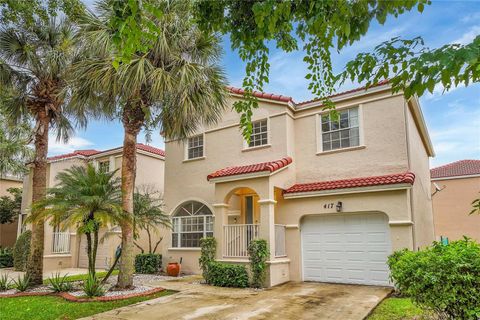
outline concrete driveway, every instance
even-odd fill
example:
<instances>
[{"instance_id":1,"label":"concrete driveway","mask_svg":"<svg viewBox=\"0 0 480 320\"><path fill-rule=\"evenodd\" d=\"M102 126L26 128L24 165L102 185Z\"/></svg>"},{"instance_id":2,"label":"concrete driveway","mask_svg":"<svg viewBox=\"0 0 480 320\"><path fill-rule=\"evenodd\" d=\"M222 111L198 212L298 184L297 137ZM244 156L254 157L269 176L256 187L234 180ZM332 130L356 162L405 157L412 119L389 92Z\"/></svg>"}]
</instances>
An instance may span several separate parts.
<instances>
[{"instance_id":1,"label":"concrete driveway","mask_svg":"<svg viewBox=\"0 0 480 320\"><path fill-rule=\"evenodd\" d=\"M162 319L182 319L186 320L199 319L314 319L337 319L346 320L363 319L392 289L388 288L367 286L313 283L289 283L266 290L220 288L202 285L190 278L178 281L167 281L160 284L167 289L180 290L176 294L109 311L86 319L116 320L123 319L139 320Z\"/></svg>"}]
</instances>

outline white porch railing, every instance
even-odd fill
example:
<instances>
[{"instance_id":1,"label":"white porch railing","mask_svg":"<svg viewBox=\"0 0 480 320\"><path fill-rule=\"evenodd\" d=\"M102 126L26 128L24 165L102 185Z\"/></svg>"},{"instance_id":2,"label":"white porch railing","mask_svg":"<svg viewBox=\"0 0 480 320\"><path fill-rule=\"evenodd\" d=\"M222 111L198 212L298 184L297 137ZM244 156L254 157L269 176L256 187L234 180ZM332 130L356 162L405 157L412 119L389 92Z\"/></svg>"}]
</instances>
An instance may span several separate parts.
<instances>
[{"instance_id":1,"label":"white porch railing","mask_svg":"<svg viewBox=\"0 0 480 320\"><path fill-rule=\"evenodd\" d=\"M235 225L224 225L224 235L223 239L224 243L224 249L223 256L231 258L244 258L248 257L248 246L251 241L259 236L259 224L239 224Z\"/></svg>"},{"instance_id":2,"label":"white porch railing","mask_svg":"<svg viewBox=\"0 0 480 320\"><path fill-rule=\"evenodd\" d=\"M52 253L57 254L71 253L70 252L70 233L68 232L54 232L53 235L53 240Z\"/></svg>"},{"instance_id":3,"label":"white porch railing","mask_svg":"<svg viewBox=\"0 0 480 320\"><path fill-rule=\"evenodd\" d=\"M277 224L275 226L275 257L285 257L286 255L286 242L285 229L285 225L281 225Z\"/></svg>"}]
</instances>

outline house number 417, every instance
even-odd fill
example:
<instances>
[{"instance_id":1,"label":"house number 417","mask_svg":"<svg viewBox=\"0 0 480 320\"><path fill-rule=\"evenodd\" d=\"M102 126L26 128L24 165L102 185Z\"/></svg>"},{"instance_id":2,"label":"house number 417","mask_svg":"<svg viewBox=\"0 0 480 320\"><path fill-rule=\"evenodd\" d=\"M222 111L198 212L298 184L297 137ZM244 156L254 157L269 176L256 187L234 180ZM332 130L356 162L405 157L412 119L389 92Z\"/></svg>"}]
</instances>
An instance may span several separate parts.
<instances>
[{"instance_id":1,"label":"house number 417","mask_svg":"<svg viewBox=\"0 0 480 320\"><path fill-rule=\"evenodd\" d=\"M326 209L331 209L335 207L335 204L333 203L328 203L324 204L323 208Z\"/></svg>"}]
</instances>

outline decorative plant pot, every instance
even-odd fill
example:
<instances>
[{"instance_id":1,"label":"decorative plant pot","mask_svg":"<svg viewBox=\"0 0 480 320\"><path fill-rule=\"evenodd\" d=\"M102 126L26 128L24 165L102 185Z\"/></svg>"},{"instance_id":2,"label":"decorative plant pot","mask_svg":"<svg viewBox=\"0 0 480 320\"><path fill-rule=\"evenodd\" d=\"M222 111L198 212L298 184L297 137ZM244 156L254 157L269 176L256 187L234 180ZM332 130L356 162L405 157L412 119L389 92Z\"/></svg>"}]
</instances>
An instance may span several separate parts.
<instances>
[{"instance_id":1,"label":"decorative plant pot","mask_svg":"<svg viewBox=\"0 0 480 320\"><path fill-rule=\"evenodd\" d=\"M176 262L172 263L168 263L167 270L167 275L170 276L176 277L179 275L180 271L180 264Z\"/></svg>"}]
</instances>

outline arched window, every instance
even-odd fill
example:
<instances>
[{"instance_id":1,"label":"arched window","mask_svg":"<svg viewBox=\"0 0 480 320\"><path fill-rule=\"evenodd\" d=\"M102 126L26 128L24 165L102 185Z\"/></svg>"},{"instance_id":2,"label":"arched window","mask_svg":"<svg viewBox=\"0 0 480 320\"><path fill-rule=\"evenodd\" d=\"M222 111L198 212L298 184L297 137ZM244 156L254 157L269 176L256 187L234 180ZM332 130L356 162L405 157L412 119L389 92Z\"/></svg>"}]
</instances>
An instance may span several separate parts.
<instances>
[{"instance_id":1,"label":"arched window","mask_svg":"<svg viewBox=\"0 0 480 320\"><path fill-rule=\"evenodd\" d=\"M181 248L195 248L200 247L200 238L209 237L213 236L213 216L211 210L203 203L196 201L188 201L179 206L174 213L172 219L173 228L172 237L172 247Z\"/></svg>"}]
</instances>

